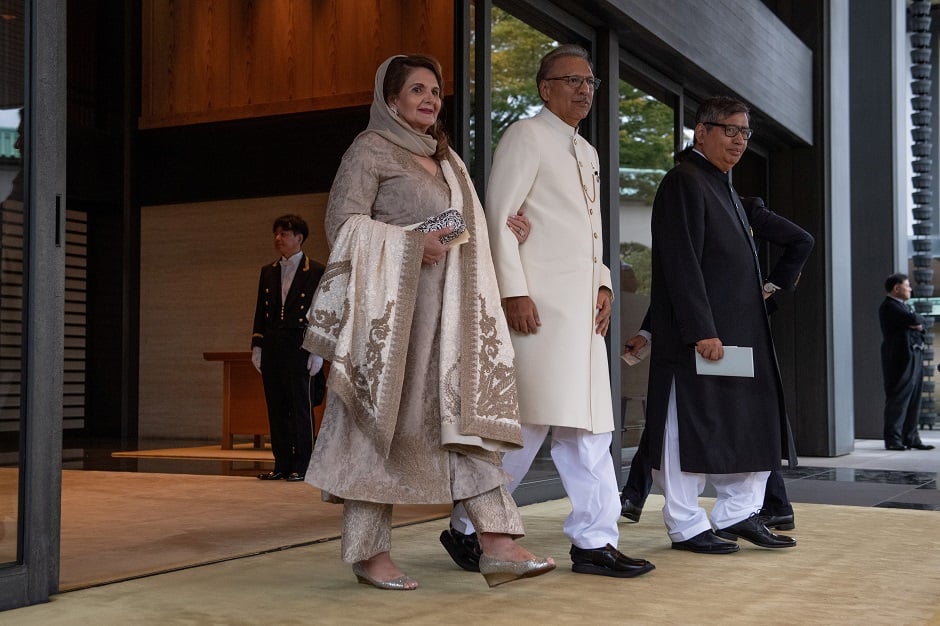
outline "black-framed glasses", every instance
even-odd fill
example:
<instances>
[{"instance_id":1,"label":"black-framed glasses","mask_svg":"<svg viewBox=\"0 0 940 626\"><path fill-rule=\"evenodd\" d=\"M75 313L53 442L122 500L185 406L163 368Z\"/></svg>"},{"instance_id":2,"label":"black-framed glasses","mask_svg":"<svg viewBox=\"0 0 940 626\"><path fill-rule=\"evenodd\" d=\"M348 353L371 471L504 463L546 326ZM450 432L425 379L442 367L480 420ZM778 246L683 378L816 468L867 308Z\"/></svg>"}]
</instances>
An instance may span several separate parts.
<instances>
[{"instance_id":1,"label":"black-framed glasses","mask_svg":"<svg viewBox=\"0 0 940 626\"><path fill-rule=\"evenodd\" d=\"M749 140L753 133L753 129L747 127L743 127L735 125L710 122L704 122L704 124L723 128L725 136L732 138L740 133L745 140Z\"/></svg>"},{"instance_id":2,"label":"black-framed glasses","mask_svg":"<svg viewBox=\"0 0 940 626\"><path fill-rule=\"evenodd\" d=\"M555 81L565 81L565 84L570 88L574 90L579 89L582 84L586 82L589 88L596 90L598 89L602 81L598 78L587 76L568 75L557 77L547 78L544 80Z\"/></svg>"}]
</instances>

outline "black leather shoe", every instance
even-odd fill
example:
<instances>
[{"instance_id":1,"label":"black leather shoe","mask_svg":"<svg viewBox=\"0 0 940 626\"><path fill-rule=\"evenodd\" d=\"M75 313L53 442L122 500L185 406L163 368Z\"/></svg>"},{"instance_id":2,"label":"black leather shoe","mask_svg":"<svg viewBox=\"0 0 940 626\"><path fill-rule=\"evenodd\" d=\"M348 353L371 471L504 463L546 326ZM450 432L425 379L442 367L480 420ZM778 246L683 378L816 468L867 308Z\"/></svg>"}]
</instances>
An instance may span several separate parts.
<instances>
[{"instance_id":1,"label":"black leather shoe","mask_svg":"<svg viewBox=\"0 0 940 626\"><path fill-rule=\"evenodd\" d=\"M763 548L787 548L796 546L796 540L790 537L773 533L760 521L760 517L756 512L749 517L742 521L722 529L717 530L715 534L724 539L735 540L740 537Z\"/></svg>"},{"instance_id":2,"label":"black leather shoe","mask_svg":"<svg viewBox=\"0 0 940 626\"><path fill-rule=\"evenodd\" d=\"M272 471L270 472L257 475L257 478L261 480L283 480L288 477L287 473L283 472Z\"/></svg>"},{"instance_id":3,"label":"black leather shoe","mask_svg":"<svg viewBox=\"0 0 940 626\"><path fill-rule=\"evenodd\" d=\"M935 445L919 443L909 446L909 449L926 450L930 450L935 449Z\"/></svg>"},{"instance_id":4,"label":"black leather shoe","mask_svg":"<svg viewBox=\"0 0 940 626\"><path fill-rule=\"evenodd\" d=\"M672 549L681 550L704 554L727 554L737 552L740 548L736 543L725 541L720 538L711 530L707 530L687 540L672 543Z\"/></svg>"},{"instance_id":5,"label":"black leather shoe","mask_svg":"<svg viewBox=\"0 0 940 626\"><path fill-rule=\"evenodd\" d=\"M305 478L305 475L297 473L298 472L294 472L287 476L285 480L288 482L303 482Z\"/></svg>"},{"instance_id":6,"label":"black leather shoe","mask_svg":"<svg viewBox=\"0 0 940 626\"><path fill-rule=\"evenodd\" d=\"M449 530L441 531L440 541L450 556L457 565L466 571L479 572L479 562L482 550L476 533L464 534L450 527Z\"/></svg>"},{"instance_id":7,"label":"black leather shoe","mask_svg":"<svg viewBox=\"0 0 940 626\"><path fill-rule=\"evenodd\" d=\"M903 451L907 449L906 447L900 444L886 444L884 449L888 450Z\"/></svg>"},{"instance_id":8,"label":"black leather shoe","mask_svg":"<svg viewBox=\"0 0 940 626\"><path fill-rule=\"evenodd\" d=\"M622 516L633 522L639 522L643 509L642 505L636 505L627 498L622 499L622 505L621 516Z\"/></svg>"},{"instance_id":9,"label":"black leather shoe","mask_svg":"<svg viewBox=\"0 0 940 626\"><path fill-rule=\"evenodd\" d=\"M795 528L794 518L793 514L785 515L771 515L760 513L760 520L768 529L785 530L794 530Z\"/></svg>"},{"instance_id":10,"label":"black leather shoe","mask_svg":"<svg viewBox=\"0 0 940 626\"><path fill-rule=\"evenodd\" d=\"M572 572L624 578L639 576L655 569L653 564L643 559L634 559L623 554L612 545L608 544L602 548L588 549L582 549L572 545L569 553L573 562Z\"/></svg>"}]
</instances>

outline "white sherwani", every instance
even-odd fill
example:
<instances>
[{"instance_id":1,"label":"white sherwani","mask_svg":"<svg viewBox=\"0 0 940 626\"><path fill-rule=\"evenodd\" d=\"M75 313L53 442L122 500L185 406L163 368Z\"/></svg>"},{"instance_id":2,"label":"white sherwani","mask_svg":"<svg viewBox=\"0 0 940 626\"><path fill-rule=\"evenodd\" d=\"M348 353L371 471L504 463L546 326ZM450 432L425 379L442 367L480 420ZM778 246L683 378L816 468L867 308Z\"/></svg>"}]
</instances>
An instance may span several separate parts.
<instances>
[{"instance_id":1,"label":"white sherwani","mask_svg":"<svg viewBox=\"0 0 940 626\"><path fill-rule=\"evenodd\" d=\"M607 356L604 339L594 331L597 294L600 286L611 287L610 270L603 263L603 246L597 152L577 131L544 107L537 116L515 123L505 132L495 153L485 204L493 257L501 298L529 295L536 305L542 325L536 334L525 336L512 332L522 424L577 427L597 434L614 430ZM507 218L521 209L532 224L532 234L521 246L506 225Z\"/></svg>"}]
</instances>

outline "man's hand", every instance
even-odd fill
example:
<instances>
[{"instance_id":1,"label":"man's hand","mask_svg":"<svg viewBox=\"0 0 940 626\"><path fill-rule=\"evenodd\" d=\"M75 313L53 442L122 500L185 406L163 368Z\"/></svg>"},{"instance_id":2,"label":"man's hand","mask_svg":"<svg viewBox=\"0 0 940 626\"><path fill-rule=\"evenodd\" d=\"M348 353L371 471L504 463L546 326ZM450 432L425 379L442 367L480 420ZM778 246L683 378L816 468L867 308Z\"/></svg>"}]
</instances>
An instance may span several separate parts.
<instances>
[{"instance_id":1,"label":"man's hand","mask_svg":"<svg viewBox=\"0 0 940 626\"><path fill-rule=\"evenodd\" d=\"M251 356L251 361L256 370L261 374L261 363L262 347L256 346L252 347Z\"/></svg>"},{"instance_id":2,"label":"man's hand","mask_svg":"<svg viewBox=\"0 0 940 626\"><path fill-rule=\"evenodd\" d=\"M529 296L518 296L516 297L510 297L505 299L505 307L507 320L511 329L521 334L526 335L537 332L538 327L541 325L536 305Z\"/></svg>"},{"instance_id":3,"label":"man's hand","mask_svg":"<svg viewBox=\"0 0 940 626\"><path fill-rule=\"evenodd\" d=\"M609 328L612 310L611 303L611 293L609 289L605 287L601 287L598 292L596 308L597 312L595 317L596 329L596 333L605 336Z\"/></svg>"},{"instance_id":4,"label":"man's hand","mask_svg":"<svg viewBox=\"0 0 940 626\"><path fill-rule=\"evenodd\" d=\"M645 346L647 345L648 341L645 336L639 334L626 341L625 346L624 353L628 353L637 356L639 351Z\"/></svg>"},{"instance_id":5,"label":"man's hand","mask_svg":"<svg viewBox=\"0 0 940 626\"><path fill-rule=\"evenodd\" d=\"M723 358L723 345L720 339L716 338L700 339L695 345L695 351L707 360L716 361Z\"/></svg>"}]
</instances>

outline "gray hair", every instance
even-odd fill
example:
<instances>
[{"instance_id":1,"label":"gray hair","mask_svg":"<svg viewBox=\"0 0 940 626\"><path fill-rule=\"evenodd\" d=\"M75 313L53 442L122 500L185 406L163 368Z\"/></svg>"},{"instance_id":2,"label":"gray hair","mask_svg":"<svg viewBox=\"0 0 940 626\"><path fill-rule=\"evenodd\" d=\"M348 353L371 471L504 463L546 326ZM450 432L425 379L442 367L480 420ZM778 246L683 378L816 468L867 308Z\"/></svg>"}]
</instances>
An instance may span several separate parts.
<instances>
[{"instance_id":1,"label":"gray hair","mask_svg":"<svg viewBox=\"0 0 940 626\"><path fill-rule=\"evenodd\" d=\"M583 47L575 44L564 44L550 51L542 57L536 77L536 85L538 85L549 76L550 71L557 60L563 57L575 57L584 59L593 70L589 54Z\"/></svg>"}]
</instances>

